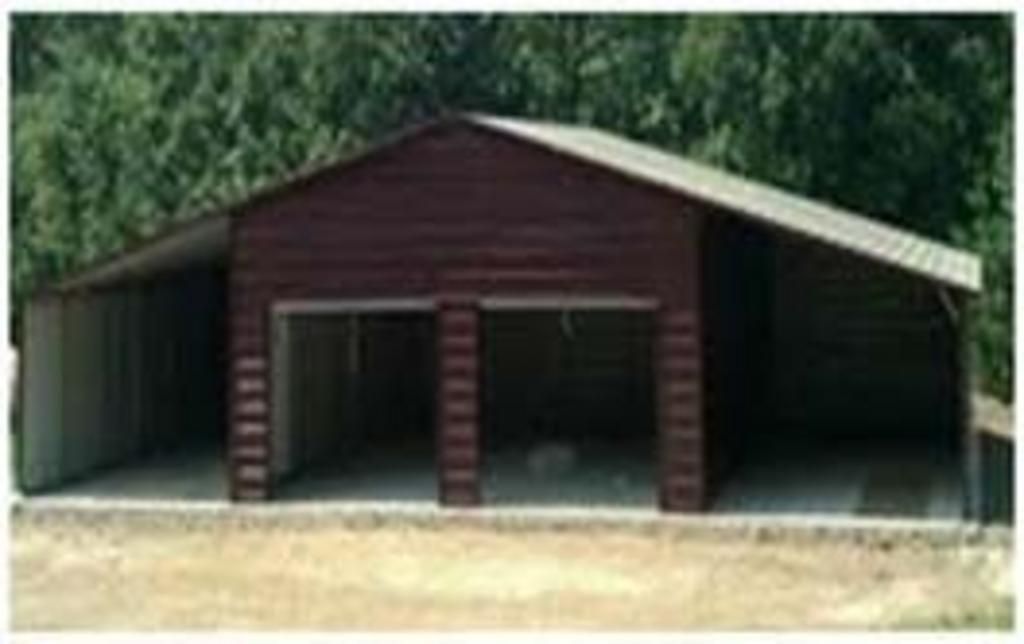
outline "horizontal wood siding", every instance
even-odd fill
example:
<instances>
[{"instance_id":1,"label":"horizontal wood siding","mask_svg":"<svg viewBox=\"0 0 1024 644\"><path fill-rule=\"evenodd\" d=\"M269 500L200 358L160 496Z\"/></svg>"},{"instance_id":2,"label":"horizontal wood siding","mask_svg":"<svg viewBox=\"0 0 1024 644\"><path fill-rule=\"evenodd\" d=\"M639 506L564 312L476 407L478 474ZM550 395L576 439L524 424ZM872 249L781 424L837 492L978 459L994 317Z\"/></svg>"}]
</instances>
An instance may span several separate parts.
<instances>
[{"instance_id":1,"label":"horizontal wood siding","mask_svg":"<svg viewBox=\"0 0 1024 644\"><path fill-rule=\"evenodd\" d=\"M235 498L264 498L269 492L266 458L243 458L239 450L249 445L270 445L268 319L271 303L288 299L328 299L462 295L474 301L487 296L583 295L652 297L668 310L696 316L695 239L701 221L693 204L653 188L639 186L613 174L465 124L454 123L432 129L337 172L307 183L301 189L262 203L234 221L231 266L231 378L249 383L245 392L233 386L233 461L236 473L248 465L246 481L235 477ZM440 364L457 370L465 336L447 335ZM690 382L696 371L673 371L675 380Z\"/></svg>"},{"instance_id":2,"label":"horizontal wood siding","mask_svg":"<svg viewBox=\"0 0 1024 644\"><path fill-rule=\"evenodd\" d=\"M660 473L659 502L662 509L668 511L696 511L704 508L705 498L704 440L702 408L703 392L702 361L700 347L700 317L692 310L666 308L660 313L655 348L655 360L658 384L659 468Z\"/></svg>"},{"instance_id":3,"label":"horizontal wood siding","mask_svg":"<svg viewBox=\"0 0 1024 644\"><path fill-rule=\"evenodd\" d=\"M439 362L438 427L439 496L443 504L465 506L479 505L481 498L480 475L480 420L478 391L480 354L478 346L479 312L471 298L455 299L446 297L442 302L438 315Z\"/></svg>"}]
</instances>

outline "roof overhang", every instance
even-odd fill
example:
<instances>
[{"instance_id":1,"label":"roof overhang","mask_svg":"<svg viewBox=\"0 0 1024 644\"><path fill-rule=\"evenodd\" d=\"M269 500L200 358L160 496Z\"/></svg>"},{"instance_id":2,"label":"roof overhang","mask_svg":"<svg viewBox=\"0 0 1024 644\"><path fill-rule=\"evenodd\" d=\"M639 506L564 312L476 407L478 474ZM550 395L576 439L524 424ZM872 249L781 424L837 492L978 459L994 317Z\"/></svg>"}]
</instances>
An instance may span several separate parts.
<instances>
[{"instance_id":1,"label":"roof overhang","mask_svg":"<svg viewBox=\"0 0 1024 644\"><path fill-rule=\"evenodd\" d=\"M230 218L225 214L215 214L201 217L184 223L136 247L132 247L110 259L76 274L58 284L55 290L66 291L99 287L126 282L139 281L162 274L199 267L213 265L225 261L229 245Z\"/></svg>"}]
</instances>

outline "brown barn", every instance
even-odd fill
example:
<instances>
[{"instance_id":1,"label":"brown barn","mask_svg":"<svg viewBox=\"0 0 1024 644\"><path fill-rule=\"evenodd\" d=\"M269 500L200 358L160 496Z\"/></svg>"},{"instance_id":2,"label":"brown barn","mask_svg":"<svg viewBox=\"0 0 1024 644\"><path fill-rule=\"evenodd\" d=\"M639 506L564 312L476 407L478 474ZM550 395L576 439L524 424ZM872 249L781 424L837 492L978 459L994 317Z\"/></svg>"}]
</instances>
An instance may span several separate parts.
<instances>
[{"instance_id":1,"label":"brown barn","mask_svg":"<svg viewBox=\"0 0 1024 644\"><path fill-rule=\"evenodd\" d=\"M823 489L837 456L864 454L865 463L887 463L860 491L869 512L902 495L904 505L928 502L915 479L939 464L966 512L975 506L975 440L968 423L967 303L980 286L980 263L974 256L861 216L754 182L594 129L476 115L457 115L419 127L352 159L334 163L256 195L226 211L203 216L64 281L30 301L24 323L20 481L27 492L59 487L140 458L207 444L225 456L227 492L234 501L302 496L302 490L375 490L389 499L436 499L451 505L580 498L602 488L669 511L697 511L710 507L731 479L758 463L775 462L805 490Z\"/></svg>"}]
</instances>

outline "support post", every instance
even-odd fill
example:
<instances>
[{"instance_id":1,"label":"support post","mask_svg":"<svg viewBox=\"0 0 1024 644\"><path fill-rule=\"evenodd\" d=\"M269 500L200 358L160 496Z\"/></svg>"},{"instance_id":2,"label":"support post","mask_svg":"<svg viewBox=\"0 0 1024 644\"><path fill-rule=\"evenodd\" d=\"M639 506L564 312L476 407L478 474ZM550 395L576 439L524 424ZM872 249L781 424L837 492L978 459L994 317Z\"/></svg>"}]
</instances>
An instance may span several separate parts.
<instances>
[{"instance_id":1,"label":"support post","mask_svg":"<svg viewBox=\"0 0 1024 644\"><path fill-rule=\"evenodd\" d=\"M693 310L667 308L658 312L654 362L656 372L657 394L659 485L659 507L666 512L698 512L704 508L705 488L702 383L702 363L699 321L697 314Z\"/></svg>"},{"instance_id":2,"label":"support post","mask_svg":"<svg viewBox=\"0 0 1024 644\"><path fill-rule=\"evenodd\" d=\"M479 374L478 307L473 299L449 299L438 302L438 343L437 436L439 500L443 506L475 506L481 503L479 472L479 429L478 390Z\"/></svg>"},{"instance_id":3,"label":"support post","mask_svg":"<svg viewBox=\"0 0 1024 644\"><path fill-rule=\"evenodd\" d=\"M956 376L957 421L963 442L964 474L963 480L964 518L969 520L984 521L984 473L983 469L981 437L978 429L973 421L972 398L973 385L971 375L972 356L970 339L971 333L970 318L966 297L961 296L956 299L953 305L958 310L957 315L953 316L953 329L956 351L954 368Z\"/></svg>"}]
</instances>

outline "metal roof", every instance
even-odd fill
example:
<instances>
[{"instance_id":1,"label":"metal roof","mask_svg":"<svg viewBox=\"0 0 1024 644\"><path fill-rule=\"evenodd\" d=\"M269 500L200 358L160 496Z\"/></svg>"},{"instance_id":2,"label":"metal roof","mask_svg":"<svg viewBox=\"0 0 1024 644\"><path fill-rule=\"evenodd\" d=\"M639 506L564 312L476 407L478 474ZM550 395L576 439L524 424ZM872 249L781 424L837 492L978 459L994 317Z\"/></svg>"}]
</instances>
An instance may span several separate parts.
<instances>
[{"instance_id":1,"label":"metal roof","mask_svg":"<svg viewBox=\"0 0 1024 644\"><path fill-rule=\"evenodd\" d=\"M692 161L672 153L593 128L475 114L464 116L468 121L609 169L630 177L726 208L754 221L807 237L939 282L974 292L982 288L981 262L975 255L854 213Z\"/></svg>"},{"instance_id":2,"label":"metal roof","mask_svg":"<svg viewBox=\"0 0 1024 644\"><path fill-rule=\"evenodd\" d=\"M102 285L116 281L130 279L193 266L213 263L226 256L229 236L229 218L221 213L214 213L183 222L112 257L104 259L95 265L84 269L60 282L56 287L56 291L65 291Z\"/></svg>"},{"instance_id":3,"label":"metal roof","mask_svg":"<svg viewBox=\"0 0 1024 644\"><path fill-rule=\"evenodd\" d=\"M981 287L981 264L977 256L860 215L689 160L672 153L593 128L479 114L457 114L453 119L509 136L611 170L638 181L645 182L728 209L751 220L801 235L948 285L977 293ZM56 290L71 290L215 260L227 252L231 214L243 214L246 208L257 201L300 187L303 183L373 157L376 152L394 146L449 120L442 119L407 130L353 157L339 158L301 171L220 212L194 218L132 248L67 277L56 285Z\"/></svg>"}]
</instances>

